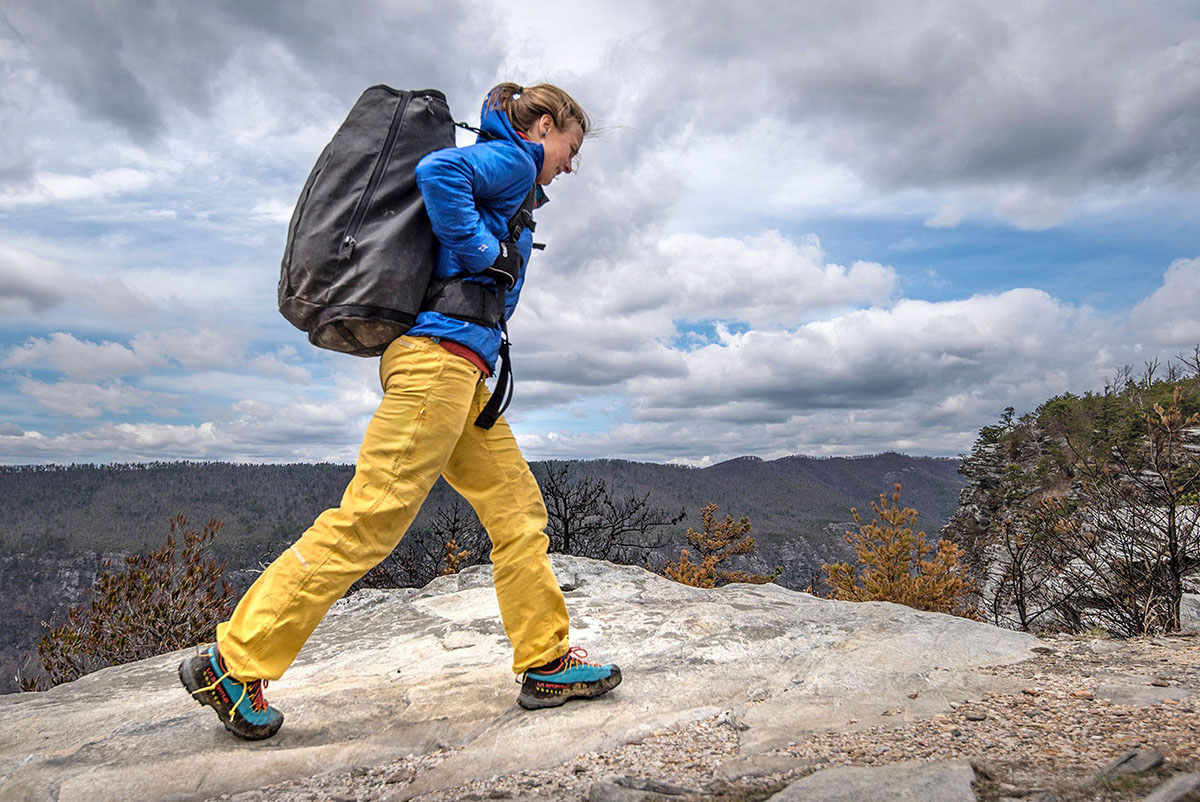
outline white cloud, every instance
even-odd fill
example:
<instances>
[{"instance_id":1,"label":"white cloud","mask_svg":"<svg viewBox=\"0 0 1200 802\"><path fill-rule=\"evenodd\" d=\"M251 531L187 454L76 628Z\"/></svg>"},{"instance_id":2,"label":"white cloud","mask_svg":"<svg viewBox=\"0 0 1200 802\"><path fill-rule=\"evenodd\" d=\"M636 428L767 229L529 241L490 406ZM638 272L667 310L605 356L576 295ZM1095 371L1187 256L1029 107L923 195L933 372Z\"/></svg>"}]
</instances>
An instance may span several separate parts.
<instances>
[{"instance_id":1,"label":"white cloud","mask_svg":"<svg viewBox=\"0 0 1200 802\"><path fill-rule=\"evenodd\" d=\"M64 462L86 460L115 461L148 461L170 459L214 459L255 462L288 461L353 461L365 427L363 410L352 392L341 395L336 403L318 404L303 402L282 406L253 401L237 404L227 419L194 424L102 423L86 429L51 436L30 430L6 440L2 462Z\"/></svg>"},{"instance_id":2,"label":"white cloud","mask_svg":"<svg viewBox=\"0 0 1200 802\"><path fill-rule=\"evenodd\" d=\"M808 237L797 243L773 231L741 239L707 237L681 233L632 251L626 259L594 259L585 270L558 270L558 262L530 266L532 278L510 327L521 343L522 377L545 383L531 388L539 401L568 401L573 388L615 386L635 378L679 375L684 369L681 353L669 345L680 333L675 322L729 320L755 327L793 326L824 312L889 302L898 287L894 269L874 263L858 262L848 267L827 262L816 237ZM588 359L578 359L570 349L587 348Z\"/></svg>"},{"instance_id":3,"label":"white cloud","mask_svg":"<svg viewBox=\"0 0 1200 802\"><path fill-rule=\"evenodd\" d=\"M998 219L1011 223L1021 229L1039 231L1055 227L1063 223L1067 216L1070 203L1068 199L1049 194L1044 188L1030 185L1001 192L995 200L993 209Z\"/></svg>"},{"instance_id":4,"label":"white cloud","mask_svg":"<svg viewBox=\"0 0 1200 802\"><path fill-rule=\"evenodd\" d=\"M127 347L115 342L94 343L80 340L65 332L55 332L48 338L31 338L22 345L12 348L0 364L4 367L28 367L41 370L51 368L61 372L71 380L88 381L146 373L151 365Z\"/></svg>"},{"instance_id":5,"label":"white cloud","mask_svg":"<svg viewBox=\"0 0 1200 802\"><path fill-rule=\"evenodd\" d=\"M957 453L969 448L982 424L993 422L1007 404L1027 410L1064 389L1096 386L1125 355L1119 330L1107 321L1034 290L1018 290L940 303L900 299L892 307L857 310L793 327L767 327L739 333L723 332L718 341L678 356L682 369L667 376L644 376L624 381L629 420L598 433L538 427L536 413L524 416L516 426L531 458L587 456L598 453L635 459L717 460L748 453L769 457L796 453L841 454L901 449L914 453ZM526 386L518 384L518 398L524 403Z\"/></svg>"},{"instance_id":6,"label":"white cloud","mask_svg":"<svg viewBox=\"0 0 1200 802\"><path fill-rule=\"evenodd\" d=\"M311 372L306 368L296 363L298 359L298 355L294 347L284 347L273 353L261 355L249 360L246 364L247 368L257 374L268 377L279 378L290 384L309 384L311 380Z\"/></svg>"},{"instance_id":7,"label":"white cloud","mask_svg":"<svg viewBox=\"0 0 1200 802\"><path fill-rule=\"evenodd\" d=\"M155 181L155 174L135 169L123 167L99 170L86 175L78 175L50 172L43 172L35 175L30 185L0 190L0 207L50 203L99 200L146 189Z\"/></svg>"},{"instance_id":8,"label":"white cloud","mask_svg":"<svg viewBox=\"0 0 1200 802\"><path fill-rule=\"evenodd\" d=\"M66 272L56 263L28 252L6 245L0 245L0 314L13 315L29 312L43 313L63 302L67 296L70 285Z\"/></svg>"},{"instance_id":9,"label":"white cloud","mask_svg":"<svg viewBox=\"0 0 1200 802\"><path fill-rule=\"evenodd\" d=\"M1163 284L1153 294L1136 305L1131 314L1132 325L1150 345L1188 351L1200 341L1200 258L1175 260L1170 266L1164 277Z\"/></svg>"},{"instance_id":10,"label":"white cloud","mask_svg":"<svg viewBox=\"0 0 1200 802\"><path fill-rule=\"evenodd\" d=\"M926 220L925 225L931 228L956 228L963 220L966 214L961 207L956 204L948 203L940 207L934 216Z\"/></svg>"},{"instance_id":11,"label":"white cloud","mask_svg":"<svg viewBox=\"0 0 1200 802\"><path fill-rule=\"evenodd\" d=\"M132 352L148 364L163 365L173 361L186 368L199 371L232 366L238 362L245 347L245 337L241 332L208 328L197 330L171 329L140 332L132 338Z\"/></svg>"},{"instance_id":12,"label":"white cloud","mask_svg":"<svg viewBox=\"0 0 1200 802\"><path fill-rule=\"evenodd\" d=\"M44 383L24 377L17 377L17 384L21 392L31 397L45 409L53 413L82 419L97 418L106 413L125 414L134 409L154 408L162 398L158 395L126 384L118 380L101 385L71 382ZM170 414L169 410L154 410L159 414Z\"/></svg>"}]
</instances>

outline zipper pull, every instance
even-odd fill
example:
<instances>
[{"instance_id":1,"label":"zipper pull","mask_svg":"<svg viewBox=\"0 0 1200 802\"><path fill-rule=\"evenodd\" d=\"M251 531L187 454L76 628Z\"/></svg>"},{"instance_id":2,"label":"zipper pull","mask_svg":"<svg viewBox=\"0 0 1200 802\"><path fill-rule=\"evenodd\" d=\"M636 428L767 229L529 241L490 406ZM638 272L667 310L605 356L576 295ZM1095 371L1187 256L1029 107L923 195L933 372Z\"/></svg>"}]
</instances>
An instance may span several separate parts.
<instances>
[{"instance_id":1,"label":"zipper pull","mask_svg":"<svg viewBox=\"0 0 1200 802\"><path fill-rule=\"evenodd\" d=\"M339 259L344 260L351 259L357 243L353 236L346 235L341 245L339 252Z\"/></svg>"}]
</instances>

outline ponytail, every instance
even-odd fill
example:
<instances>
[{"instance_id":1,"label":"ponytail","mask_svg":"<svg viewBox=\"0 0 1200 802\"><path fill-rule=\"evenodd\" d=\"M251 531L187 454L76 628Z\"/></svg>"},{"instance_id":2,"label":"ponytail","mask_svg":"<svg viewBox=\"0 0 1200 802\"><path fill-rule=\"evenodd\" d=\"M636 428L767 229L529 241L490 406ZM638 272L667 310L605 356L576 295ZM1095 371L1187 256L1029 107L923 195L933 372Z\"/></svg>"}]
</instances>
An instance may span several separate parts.
<instances>
[{"instance_id":1,"label":"ponytail","mask_svg":"<svg viewBox=\"0 0 1200 802\"><path fill-rule=\"evenodd\" d=\"M541 84L527 88L511 82L497 84L488 94L487 109L499 109L505 112L515 129L524 132L531 131L544 114L550 115L556 127L564 131L573 122L578 124L585 136L591 125L589 117L580 105L565 91L552 84Z\"/></svg>"}]
</instances>

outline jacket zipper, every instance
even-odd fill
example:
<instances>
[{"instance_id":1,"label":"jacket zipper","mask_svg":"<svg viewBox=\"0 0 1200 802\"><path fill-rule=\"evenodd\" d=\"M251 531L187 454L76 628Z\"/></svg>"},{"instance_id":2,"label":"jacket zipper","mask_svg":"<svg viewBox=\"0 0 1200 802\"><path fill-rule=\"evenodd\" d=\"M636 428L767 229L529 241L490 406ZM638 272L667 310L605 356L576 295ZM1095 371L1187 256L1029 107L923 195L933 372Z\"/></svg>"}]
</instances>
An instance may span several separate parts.
<instances>
[{"instance_id":1,"label":"jacket zipper","mask_svg":"<svg viewBox=\"0 0 1200 802\"><path fill-rule=\"evenodd\" d=\"M364 192L352 216L339 250L339 260L350 260L357 244L356 236L388 164L410 98L402 104L398 105L394 113L380 154Z\"/></svg>"}]
</instances>

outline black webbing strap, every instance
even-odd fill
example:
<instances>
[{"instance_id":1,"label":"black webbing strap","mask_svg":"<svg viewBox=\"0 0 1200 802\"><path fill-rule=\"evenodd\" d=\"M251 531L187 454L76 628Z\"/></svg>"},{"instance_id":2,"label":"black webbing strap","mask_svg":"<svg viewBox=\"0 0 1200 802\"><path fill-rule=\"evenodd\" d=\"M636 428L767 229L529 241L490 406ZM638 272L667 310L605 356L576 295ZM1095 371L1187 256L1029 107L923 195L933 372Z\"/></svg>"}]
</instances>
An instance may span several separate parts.
<instances>
[{"instance_id":1,"label":"black webbing strap","mask_svg":"<svg viewBox=\"0 0 1200 802\"><path fill-rule=\"evenodd\" d=\"M464 276L455 278L431 283L423 308L425 310L434 311L453 318L473 323L490 328L497 326L504 319L504 289L497 287L494 291L477 282L463 280Z\"/></svg>"},{"instance_id":2,"label":"black webbing strap","mask_svg":"<svg viewBox=\"0 0 1200 802\"><path fill-rule=\"evenodd\" d=\"M514 383L512 373L506 322L501 320L502 341L499 348L499 359L500 369L497 375L497 382L494 390L488 402L475 421L474 425L485 430L492 428L498 419L508 407L512 397Z\"/></svg>"}]
</instances>

